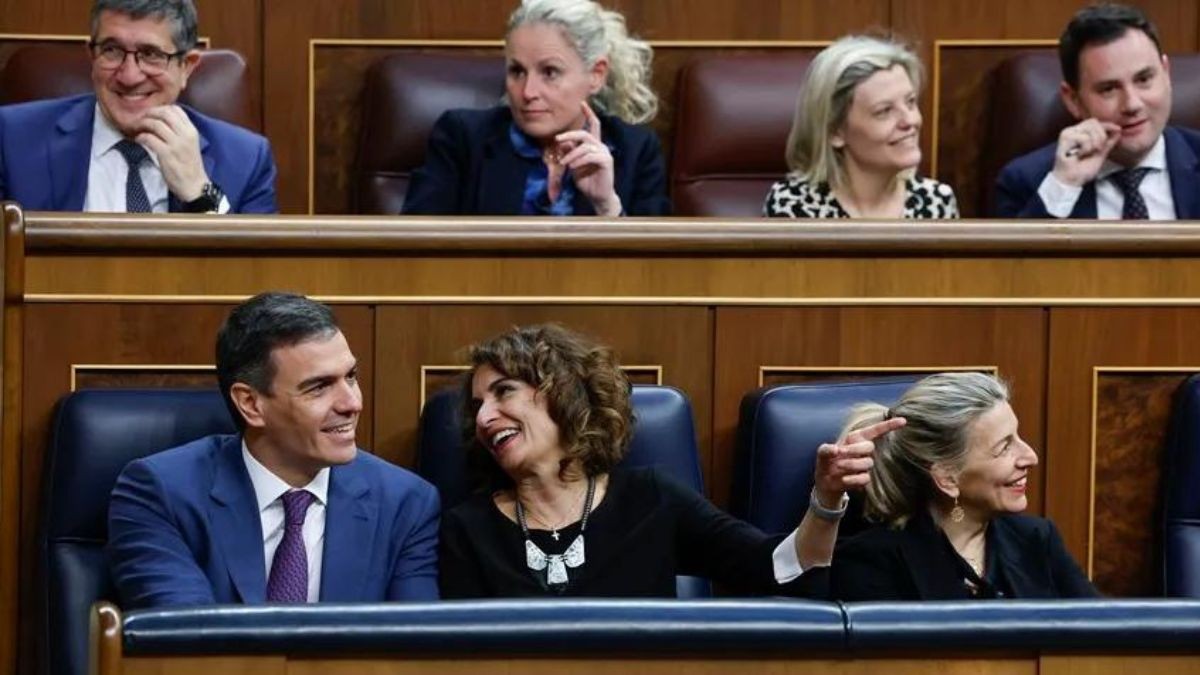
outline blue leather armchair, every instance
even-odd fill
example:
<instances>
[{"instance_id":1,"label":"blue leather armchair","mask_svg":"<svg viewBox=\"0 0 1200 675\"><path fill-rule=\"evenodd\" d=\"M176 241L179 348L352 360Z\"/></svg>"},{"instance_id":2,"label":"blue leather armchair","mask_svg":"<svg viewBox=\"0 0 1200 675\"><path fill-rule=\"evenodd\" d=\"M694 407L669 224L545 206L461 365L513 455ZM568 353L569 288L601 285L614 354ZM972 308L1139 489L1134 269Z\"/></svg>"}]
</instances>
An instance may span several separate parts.
<instances>
[{"instance_id":1,"label":"blue leather armchair","mask_svg":"<svg viewBox=\"0 0 1200 675\"><path fill-rule=\"evenodd\" d=\"M816 453L820 444L835 440L850 410L858 402L873 401L890 405L921 376L904 376L845 382L828 382L767 387L753 391L743 398L740 408L730 512L767 532L786 532L795 528L805 512L813 485Z\"/></svg>"},{"instance_id":2,"label":"blue leather armchair","mask_svg":"<svg viewBox=\"0 0 1200 675\"><path fill-rule=\"evenodd\" d=\"M50 675L81 675L88 672L88 619L90 606L99 599L116 600L104 551L107 535L107 515L110 493L121 470L130 461L209 434L236 432L220 394L215 390L98 390L75 392L60 401L45 458L43 518L38 543L40 582L37 592L39 660Z\"/></svg>"},{"instance_id":3,"label":"blue leather armchair","mask_svg":"<svg viewBox=\"0 0 1200 675\"><path fill-rule=\"evenodd\" d=\"M1175 394L1171 419L1165 441L1164 475L1165 479L1163 526L1163 589L1166 596L1200 598L1200 492L1197 488L1200 484L1200 375L1192 375L1182 384Z\"/></svg>"},{"instance_id":4,"label":"blue leather armchair","mask_svg":"<svg viewBox=\"0 0 1200 675\"><path fill-rule=\"evenodd\" d=\"M662 386L634 385L632 395L636 424L628 453L621 466L636 467L654 466L702 494L704 489L690 402L679 389ZM463 447L459 418L460 400L457 389L447 389L434 394L427 401L422 411L417 459L417 472L439 488L444 509L450 509L470 494L466 451ZM678 577L677 582L677 596L691 598L711 596L711 587L708 581L693 577Z\"/></svg>"}]
</instances>

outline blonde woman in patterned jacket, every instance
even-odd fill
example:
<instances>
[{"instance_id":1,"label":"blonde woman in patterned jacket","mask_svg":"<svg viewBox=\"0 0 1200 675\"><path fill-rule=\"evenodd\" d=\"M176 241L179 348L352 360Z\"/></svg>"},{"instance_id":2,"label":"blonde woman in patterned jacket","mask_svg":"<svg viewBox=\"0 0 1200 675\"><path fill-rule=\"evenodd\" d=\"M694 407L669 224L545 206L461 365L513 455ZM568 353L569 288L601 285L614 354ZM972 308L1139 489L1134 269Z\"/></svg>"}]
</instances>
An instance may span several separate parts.
<instances>
[{"instance_id":1,"label":"blonde woman in patterned jacket","mask_svg":"<svg viewBox=\"0 0 1200 675\"><path fill-rule=\"evenodd\" d=\"M958 209L951 186L914 175L921 160L920 135L922 118L917 99L922 77L921 61L909 48L895 42L867 36L846 36L819 53L812 62L798 100L787 149L788 176L773 185L763 205L764 216L804 218L935 219L958 218Z\"/></svg>"}]
</instances>

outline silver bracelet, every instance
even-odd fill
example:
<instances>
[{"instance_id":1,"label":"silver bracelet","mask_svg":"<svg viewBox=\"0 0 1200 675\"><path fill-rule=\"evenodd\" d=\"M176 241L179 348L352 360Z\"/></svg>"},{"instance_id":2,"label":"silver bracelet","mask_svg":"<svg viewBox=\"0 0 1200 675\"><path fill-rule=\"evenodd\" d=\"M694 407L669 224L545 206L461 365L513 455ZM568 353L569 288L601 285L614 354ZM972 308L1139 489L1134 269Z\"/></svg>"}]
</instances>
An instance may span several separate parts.
<instances>
[{"instance_id":1,"label":"silver bracelet","mask_svg":"<svg viewBox=\"0 0 1200 675\"><path fill-rule=\"evenodd\" d=\"M846 513L849 501L849 493L843 492L837 508L833 509L827 508L821 504L817 496L815 486L810 494L809 509L820 519L830 522L838 522Z\"/></svg>"}]
</instances>

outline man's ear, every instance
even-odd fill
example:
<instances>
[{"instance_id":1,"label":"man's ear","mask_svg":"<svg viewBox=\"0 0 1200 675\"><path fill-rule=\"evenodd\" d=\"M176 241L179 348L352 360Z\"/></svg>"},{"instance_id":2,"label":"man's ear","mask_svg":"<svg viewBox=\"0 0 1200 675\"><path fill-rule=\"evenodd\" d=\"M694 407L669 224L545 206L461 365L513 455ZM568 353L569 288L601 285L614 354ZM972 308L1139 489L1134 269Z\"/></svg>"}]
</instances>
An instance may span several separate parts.
<instances>
[{"instance_id":1,"label":"man's ear","mask_svg":"<svg viewBox=\"0 0 1200 675\"><path fill-rule=\"evenodd\" d=\"M1088 117L1085 112L1079 100L1078 93L1068 82L1062 80L1059 91L1061 100L1069 112L1076 120L1081 121Z\"/></svg>"},{"instance_id":2,"label":"man's ear","mask_svg":"<svg viewBox=\"0 0 1200 675\"><path fill-rule=\"evenodd\" d=\"M957 481L958 472L954 470L942 463L936 463L930 469L930 474L935 488L951 499L957 498L960 493Z\"/></svg>"},{"instance_id":3,"label":"man's ear","mask_svg":"<svg viewBox=\"0 0 1200 675\"><path fill-rule=\"evenodd\" d=\"M183 75L181 83L181 89L186 88L189 79L199 62L201 55L200 50L192 49L181 57L181 66L183 70Z\"/></svg>"},{"instance_id":4,"label":"man's ear","mask_svg":"<svg viewBox=\"0 0 1200 675\"><path fill-rule=\"evenodd\" d=\"M248 384L236 381L230 388L230 393L232 400L248 427L261 428L265 426L265 422L262 409L263 395Z\"/></svg>"}]
</instances>

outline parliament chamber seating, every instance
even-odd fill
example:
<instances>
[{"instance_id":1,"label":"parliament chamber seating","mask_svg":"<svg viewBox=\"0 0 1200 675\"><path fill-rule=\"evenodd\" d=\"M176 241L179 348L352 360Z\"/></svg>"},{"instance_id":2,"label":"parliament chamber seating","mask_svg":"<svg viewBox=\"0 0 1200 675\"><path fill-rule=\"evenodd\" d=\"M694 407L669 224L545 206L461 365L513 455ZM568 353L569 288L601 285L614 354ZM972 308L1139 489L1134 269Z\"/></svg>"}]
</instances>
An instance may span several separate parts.
<instances>
[{"instance_id":1,"label":"parliament chamber seating","mask_svg":"<svg viewBox=\"0 0 1200 675\"><path fill-rule=\"evenodd\" d=\"M1200 375L1192 375L1181 384L1174 397L1171 419L1164 443L1164 497L1162 543L1162 569L1164 594L1173 597L1200 598L1200 386Z\"/></svg>"},{"instance_id":2,"label":"parliament chamber seating","mask_svg":"<svg viewBox=\"0 0 1200 675\"><path fill-rule=\"evenodd\" d=\"M855 404L869 401L891 406L920 376L904 376L852 381L839 381L764 387L748 394L741 400L730 509L731 513L767 532L779 533L793 530L807 510L812 487L817 450L821 444L835 441ZM849 534L860 527L862 521L854 514L848 514L841 534ZM861 506L854 500L852 506L856 512Z\"/></svg>"},{"instance_id":3,"label":"parliament chamber seating","mask_svg":"<svg viewBox=\"0 0 1200 675\"><path fill-rule=\"evenodd\" d=\"M1005 60L996 70L990 91L989 114L983 138L979 175L980 195L979 214L986 216L993 212L995 182L1004 166L1010 161L1056 140L1062 129L1075 123L1058 96L1063 73L1056 52L1042 51L1024 53ZM1169 57L1173 93L1170 124L1200 129L1200 54L1176 54ZM1014 123L1014 116L1019 117L1020 123Z\"/></svg>"},{"instance_id":4,"label":"parliament chamber seating","mask_svg":"<svg viewBox=\"0 0 1200 675\"><path fill-rule=\"evenodd\" d=\"M800 88L812 54L766 54L749 56L724 56L693 60L680 72L673 152L670 169L670 187L676 216L760 217L765 196L773 183L788 173L784 154Z\"/></svg>"},{"instance_id":5,"label":"parliament chamber seating","mask_svg":"<svg viewBox=\"0 0 1200 675\"><path fill-rule=\"evenodd\" d=\"M391 55L375 62L368 71L363 92L362 121L351 195L351 211L360 214L398 214L402 208L412 172L423 164L430 132L438 117L447 110L458 108L487 108L499 104L504 93L504 60L499 56L424 54Z\"/></svg>"},{"instance_id":6,"label":"parliament chamber seating","mask_svg":"<svg viewBox=\"0 0 1200 675\"><path fill-rule=\"evenodd\" d=\"M76 95L92 92L91 65L87 50L79 43L25 44L13 52L0 71L0 105ZM205 114L259 132L262 126L252 106L246 61L236 51L222 50L201 50L201 58L178 101Z\"/></svg>"},{"instance_id":7,"label":"parliament chamber seating","mask_svg":"<svg viewBox=\"0 0 1200 675\"><path fill-rule=\"evenodd\" d=\"M37 551L41 578L37 588L38 638L44 671L50 675L79 675L88 672L88 611L97 600L115 600L104 549L107 539L107 515L110 493L121 470L130 461L213 433L233 433L235 429L222 399L216 389L85 389L66 396L57 408L45 461L42 519Z\"/></svg>"},{"instance_id":8,"label":"parliament chamber seating","mask_svg":"<svg viewBox=\"0 0 1200 675\"><path fill-rule=\"evenodd\" d=\"M691 404L682 392L672 387L635 384L631 393L636 425L627 454L621 465L627 467L653 467L701 493L705 492L700 465ZM467 455L463 445L460 417L460 396L457 389L446 389L433 394L424 405L420 421L416 471L438 488L444 509L451 509L471 493ZM684 598L706 597L711 594L710 584L704 579L680 576L676 579L678 596Z\"/></svg>"}]
</instances>

